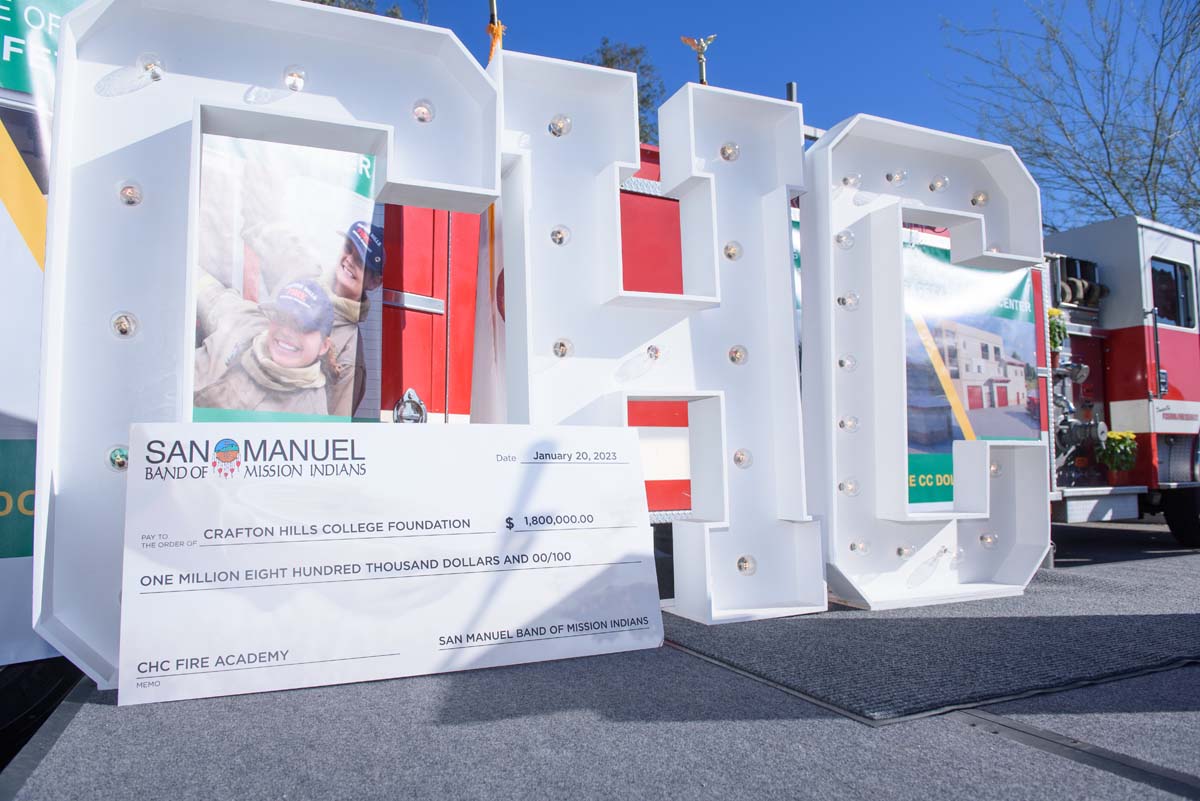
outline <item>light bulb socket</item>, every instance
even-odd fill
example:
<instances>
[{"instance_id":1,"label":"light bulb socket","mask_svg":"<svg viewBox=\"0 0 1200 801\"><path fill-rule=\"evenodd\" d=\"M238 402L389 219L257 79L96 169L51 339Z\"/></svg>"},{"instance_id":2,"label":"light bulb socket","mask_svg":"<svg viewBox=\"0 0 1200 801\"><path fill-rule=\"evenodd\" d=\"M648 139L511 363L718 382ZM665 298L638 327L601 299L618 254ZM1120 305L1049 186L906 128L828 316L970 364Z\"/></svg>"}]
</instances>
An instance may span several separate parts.
<instances>
[{"instance_id":1,"label":"light bulb socket","mask_svg":"<svg viewBox=\"0 0 1200 801\"><path fill-rule=\"evenodd\" d=\"M553 116L550 120L547 126L547 130L550 135L556 138L560 138L569 134L573 127L572 119L568 116L560 113Z\"/></svg>"},{"instance_id":2,"label":"light bulb socket","mask_svg":"<svg viewBox=\"0 0 1200 801\"><path fill-rule=\"evenodd\" d=\"M414 102L412 109L412 114L415 121L422 124L426 124L432 122L436 115L436 107L429 99L421 98Z\"/></svg>"}]
</instances>

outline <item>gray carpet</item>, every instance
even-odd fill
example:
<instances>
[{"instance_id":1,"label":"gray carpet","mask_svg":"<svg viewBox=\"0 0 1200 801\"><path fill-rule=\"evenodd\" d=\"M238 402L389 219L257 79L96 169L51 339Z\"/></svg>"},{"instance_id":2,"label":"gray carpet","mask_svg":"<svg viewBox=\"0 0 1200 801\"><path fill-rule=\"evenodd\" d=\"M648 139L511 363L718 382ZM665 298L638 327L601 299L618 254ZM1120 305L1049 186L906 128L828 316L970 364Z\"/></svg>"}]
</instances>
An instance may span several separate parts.
<instances>
[{"instance_id":1,"label":"gray carpet","mask_svg":"<svg viewBox=\"0 0 1200 801\"><path fill-rule=\"evenodd\" d=\"M1111 678L1200 658L1200 553L1178 550L1159 530L1133 531L1081 528L1055 529L1063 564L1074 566L1040 572L1023 597L881 612L841 609L818 615L708 627L666 614L666 639L871 721L886 722L956 707Z\"/></svg>"},{"instance_id":2,"label":"gray carpet","mask_svg":"<svg viewBox=\"0 0 1200 801\"><path fill-rule=\"evenodd\" d=\"M1038 696L988 707L986 711L1081 740L1194 776L1200 776L1200 667L1189 667L1065 692Z\"/></svg>"},{"instance_id":3,"label":"gray carpet","mask_svg":"<svg viewBox=\"0 0 1200 801\"><path fill-rule=\"evenodd\" d=\"M177 801L232 799L353 799L696 798L949 799L1157 799L1170 797L1149 787L940 717L882 729L864 726L676 650L661 650L402 680L122 708L113 705L113 693L86 692L60 737L15 792L18 801L71 801L75 799L169 799Z\"/></svg>"}]
</instances>

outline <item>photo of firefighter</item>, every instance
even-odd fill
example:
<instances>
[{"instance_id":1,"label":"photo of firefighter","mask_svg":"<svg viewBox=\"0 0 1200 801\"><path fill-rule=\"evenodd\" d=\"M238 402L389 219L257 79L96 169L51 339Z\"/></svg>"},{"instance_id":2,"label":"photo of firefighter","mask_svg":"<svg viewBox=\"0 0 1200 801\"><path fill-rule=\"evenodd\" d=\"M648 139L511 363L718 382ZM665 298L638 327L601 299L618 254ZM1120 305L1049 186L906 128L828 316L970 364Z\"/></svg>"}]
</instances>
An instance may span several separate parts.
<instances>
[{"instance_id":1,"label":"photo of firefighter","mask_svg":"<svg viewBox=\"0 0 1200 801\"><path fill-rule=\"evenodd\" d=\"M904 299L906 315L906 372L910 503L941 503L953 500L953 442L965 439L1039 439L1041 434L1037 395L1036 348L1032 280L1028 271L1000 272L951 264L949 238L936 232L910 230L904 252Z\"/></svg>"},{"instance_id":2,"label":"photo of firefighter","mask_svg":"<svg viewBox=\"0 0 1200 801\"><path fill-rule=\"evenodd\" d=\"M192 417L197 420L279 420L320 417L349 420L363 407L370 383L364 335L372 303L369 294L381 290L385 260L382 226L372 225L371 157L323 149L206 135L203 142L200 192L199 269L195 279L196 342Z\"/></svg>"}]
</instances>

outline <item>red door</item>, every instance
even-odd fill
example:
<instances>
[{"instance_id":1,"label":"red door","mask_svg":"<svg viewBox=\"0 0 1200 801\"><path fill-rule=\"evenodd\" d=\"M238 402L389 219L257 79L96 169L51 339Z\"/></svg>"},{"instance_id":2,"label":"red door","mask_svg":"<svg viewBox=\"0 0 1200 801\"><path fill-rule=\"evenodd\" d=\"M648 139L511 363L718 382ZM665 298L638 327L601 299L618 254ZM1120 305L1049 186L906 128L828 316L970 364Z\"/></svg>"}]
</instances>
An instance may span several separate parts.
<instances>
[{"instance_id":1,"label":"red door","mask_svg":"<svg viewBox=\"0 0 1200 801\"><path fill-rule=\"evenodd\" d=\"M430 418L452 415L462 418L469 415L480 217L412 207L387 206L385 214L385 262L381 401L385 416L411 387L425 405Z\"/></svg>"},{"instance_id":2,"label":"red door","mask_svg":"<svg viewBox=\"0 0 1200 801\"><path fill-rule=\"evenodd\" d=\"M1008 406L1008 388L1003 386L996 386L997 406L1003 408Z\"/></svg>"},{"instance_id":3,"label":"red door","mask_svg":"<svg viewBox=\"0 0 1200 801\"><path fill-rule=\"evenodd\" d=\"M978 409L983 407L983 394L981 386L967 386L968 398L968 408L971 410Z\"/></svg>"}]
</instances>

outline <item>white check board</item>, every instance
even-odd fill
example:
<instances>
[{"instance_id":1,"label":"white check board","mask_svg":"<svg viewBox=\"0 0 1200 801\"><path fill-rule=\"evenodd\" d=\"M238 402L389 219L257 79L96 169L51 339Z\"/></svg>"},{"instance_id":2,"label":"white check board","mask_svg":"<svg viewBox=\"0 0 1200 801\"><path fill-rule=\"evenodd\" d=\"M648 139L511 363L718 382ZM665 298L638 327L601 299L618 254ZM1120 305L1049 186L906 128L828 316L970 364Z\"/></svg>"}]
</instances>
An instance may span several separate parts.
<instances>
[{"instance_id":1,"label":"white check board","mask_svg":"<svg viewBox=\"0 0 1200 801\"><path fill-rule=\"evenodd\" d=\"M428 426L341 424L145 424L132 429L128 481L118 699L122 705L399 677L657 647L664 638L637 437L632 430L606 427Z\"/></svg>"}]
</instances>

